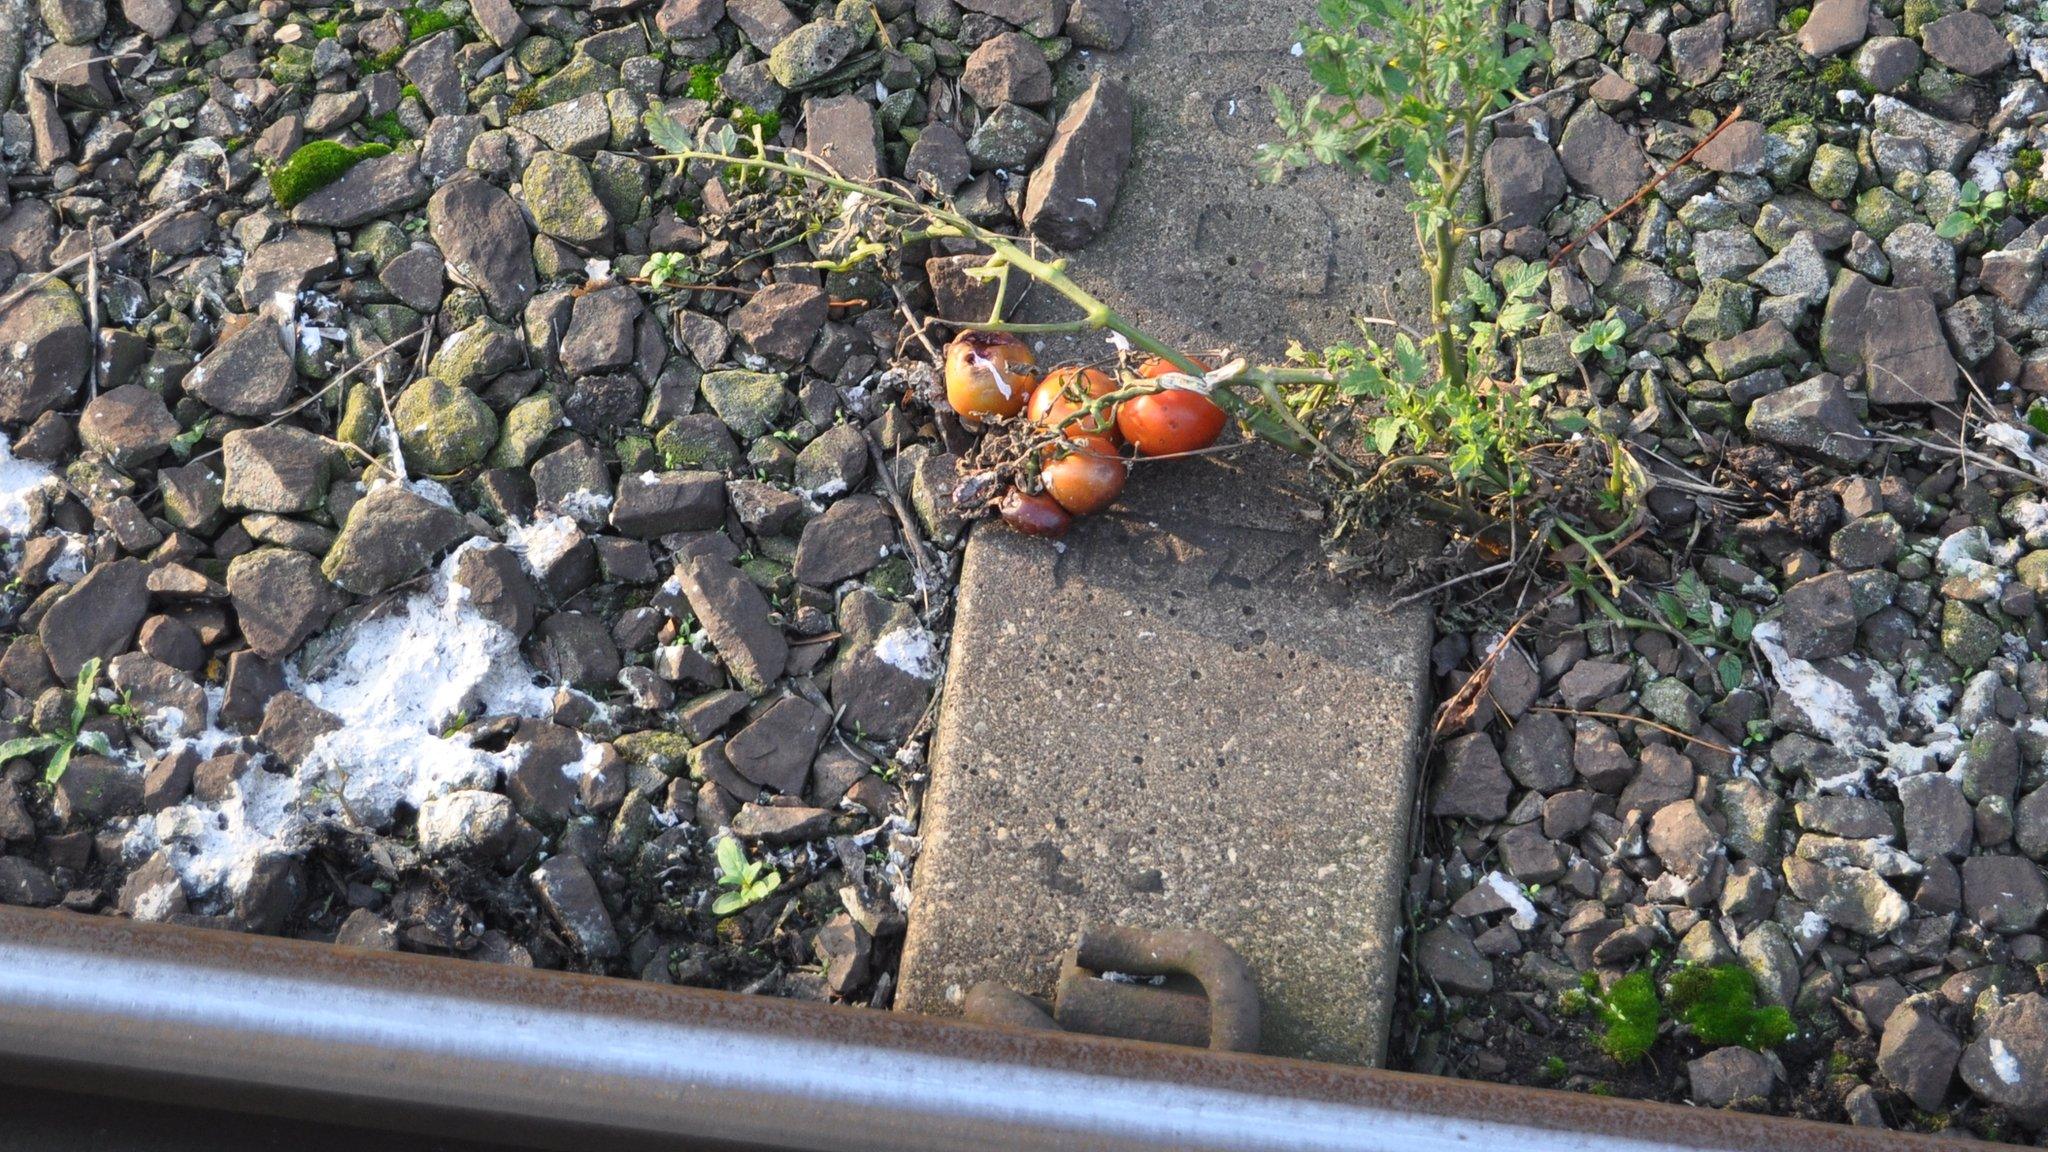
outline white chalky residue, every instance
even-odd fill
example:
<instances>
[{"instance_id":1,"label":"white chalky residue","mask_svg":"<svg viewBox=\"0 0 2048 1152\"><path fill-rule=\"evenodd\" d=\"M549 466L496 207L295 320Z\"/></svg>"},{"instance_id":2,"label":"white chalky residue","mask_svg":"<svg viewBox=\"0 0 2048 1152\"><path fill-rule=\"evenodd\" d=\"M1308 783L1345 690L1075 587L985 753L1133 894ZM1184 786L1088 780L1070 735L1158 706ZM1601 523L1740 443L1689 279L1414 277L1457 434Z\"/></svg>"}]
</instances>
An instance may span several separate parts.
<instances>
[{"instance_id":1,"label":"white chalky residue","mask_svg":"<svg viewBox=\"0 0 2048 1152\"><path fill-rule=\"evenodd\" d=\"M422 478L405 481L405 486L415 494L432 503L451 510L456 510L456 504L453 496L443 484L431 479Z\"/></svg>"},{"instance_id":2,"label":"white chalky residue","mask_svg":"<svg viewBox=\"0 0 2048 1152\"><path fill-rule=\"evenodd\" d=\"M0 529L17 538L24 536L33 528L36 510L45 493L57 487L58 482L51 469L35 462L21 460L12 455L10 439L0 432Z\"/></svg>"},{"instance_id":3,"label":"white chalky residue","mask_svg":"<svg viewBox=\"0 0 2048 1152\"><path fill-rule=\"evenodd\" d=\"M325 775L357 819L375 828L388 824L401 801L416 807L426 799L458 789L495 787L500 772L517 764L513 756L476 750L463 741L441 737L443 728L458 717L546 715L554 698L520 654L518 637L474 610L451 579L460 550L441 566L433 590L412 596L398 611L357 624L347 636L337 658L309 681L288 667L288 685L342 721L342 726L317 740L299 775Z\"/></svg>"},{"instance_id":4,"label":"white chalky residue","mask_svg":"<svg viewBox=\"0 0 2048 1152\"><path fill-rule=\"evenodd\" d=\"M1513 880L1498 871L1492 871L1482 880L1513 910L1509 921L1513 927L1521 931L1534 929L1538 914L1533 903Z\"/></svg>"},{"instance_id":5,"label":"white chalky residue","mask_svg":"<svg viewBox=\"0 0 2048 1152\"><path fill-rule=\"evenodd\" d=\"M1829 742L1849 751L1864 751L1881 747L1888 733L1880 729L1873 731L1865 722L1854 692L1846 685L1825 674L1810 662L1790 656L1782 642L1782 627L1777 621L1758 624L1751 636L1766 658L1780 693L1799 709L1816 733ZM1879 713L1896 716L1899 704L1894 691L1880 672L1871 682L1871 692Z\"/></svg>"},{"instance_id":6,"label":"white chalky residue","mask_svg":"<svg viewBox=\"0 0 2048 1152\"><path fill-rule=\"evenodd\" d=\"M584 539L575 520L565 514L538 518L530 524L507 526L504 531L505 543L522 557L529 571L539 577Z\"/></svg>"},{"instance_id":7,"label":"white chalky residue","mask_svg":"<svg viewBox=\"0 0 2048 1152\"><path fill-rule=\"evenodd\" d=\"M1940 682L1930 682L1917 687L1908 697L1906 703L1906 716L1924 727L1933 727L1940 724L1948 714L1955 697L1954 686Z\"/></svg>"},{"instance_id":8,"label":"white chalky residue","mask_svg":"<svg viewBox=\"0 0 2048 1152\"><path fill-rule=\"evenodd\" d=\"M1978 428L1979 437L1986 442L2007 452L2040 470L2044 477L2048 477L2048 457L2035 449L2027 431L2015 424L1999 421L1989 421Z\"/></svg>"},{"instance_id":9,"label":"white chalky residue","mask_svg":"<svg viewBox=\"0 0 2048 1152\"><path fill-rule=\"evenodd\" d=\"M1887 742L1878 753L1887 765L1883 775L1894 781L1939 770L1941 765L1952 762L1961 751L1963 743L1954 725L1945 723L1936 726L1922 746L1898 742Z\"/></svg>"},{"instance_id":10,"label":"white chalky residue","mask_svg":"<svg viewBox=\"0 0 2048 1152\"><path fill-rule=\"evenodd\" d=\"M586 489L578 489L563 496L555 505L556 511L584 523L602 523L608 515L614 501L610 493Z\"/></svg>"},{"instance_id":11,"label":"white chalky residue","mask_svg":"<svg viewBox=\"0 0 2048 1152\"><path fill-rule=\"evenodd\" d=\"M933 635L921 626L908 626L886 632L877 639L874 649L875 655L885 663L919 679L931 680L937 677L941 669L941 662Z\"/></svg>"},{"instance_id":12,"label":"white chalky residue","mask_svg":"<svg viewBox=\"0 0 2048 1152\"><path fill-rule=\"evenodd\" d=\"M430 798L464 788L496 788L503 773L518 766L525 749L490 753L441 732L460 716L546 716L554 696L521 655L518 637L476 611L453 576L459 557L473 542L444 560L431 586L383 615L361 621L333 640L329 658L304 671L295 662L285 668L289 688L340 719L341 727L318 738L296 771L267 771L277 765L251 766L223 801L205 804L193 798L139 821L124 840L124 854L135 863L164 846L195 903L240 890L264 856L300 854L311 830L324 823L384 831L402 803L416 808ZM207 726L192 736L181 735L190 720L170 709L157 714L171 752L188 745L205 758L236 737L215 726L223 692L209 688ZM578 780L602 763L603 747L586 741L581 756L563 769Z\"/></svg>"},{"instance_id":13,"label":"white chalky residue","mask_svg":"<svg viewBox=\"0 0 2048 1152\"><path fill-rule=\"evenodd\" d=\"M2009 1085L2019 1084L2022 1078L2022 1070L2017 1059L2002 1040L1995 1037L1988 1039L1988 1050L1994 1074L2003 1082Z\"/></svg>"}]
</instances>

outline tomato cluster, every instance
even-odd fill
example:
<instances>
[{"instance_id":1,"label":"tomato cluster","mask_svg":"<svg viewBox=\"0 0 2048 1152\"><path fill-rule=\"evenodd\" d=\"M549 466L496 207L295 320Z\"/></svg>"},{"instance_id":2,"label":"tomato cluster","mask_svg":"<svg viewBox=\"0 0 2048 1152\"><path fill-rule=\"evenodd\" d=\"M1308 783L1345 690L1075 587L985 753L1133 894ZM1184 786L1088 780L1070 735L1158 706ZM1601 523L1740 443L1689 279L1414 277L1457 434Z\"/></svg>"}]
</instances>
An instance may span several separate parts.
<instances>
[{"instance_id":1,"label":"tomato cluster","mask_svg":"<svg viewBox=\"0 0 2048 1152\"><path fill-rule=\"evenodd\" d=\"M1021 340L1004 333L964 332L946 348L944 378L949 405L969 424L1022 415L1034 429L1059 437L1040 448L1037 471L1040 492L1013 485L997 502L998 513L1014 530L1053 538L1065 534L1075 517L1095 513L1111 505L1123 489L1130 464L1120 450L1127 444L1137 456L1166 456L1195 451L1214 443L1226 423L1226 413L1206 397L1184 389L1165 389L1114 404L1113 408L1064 424L1091 403L1120 389L1116 376L1092 367L1061 367L1037 377L1036 358ZM1138 366L1139 379L1159 379L1177 370L1169 362L1153 358Z\"/></svg>"}]
</instances>

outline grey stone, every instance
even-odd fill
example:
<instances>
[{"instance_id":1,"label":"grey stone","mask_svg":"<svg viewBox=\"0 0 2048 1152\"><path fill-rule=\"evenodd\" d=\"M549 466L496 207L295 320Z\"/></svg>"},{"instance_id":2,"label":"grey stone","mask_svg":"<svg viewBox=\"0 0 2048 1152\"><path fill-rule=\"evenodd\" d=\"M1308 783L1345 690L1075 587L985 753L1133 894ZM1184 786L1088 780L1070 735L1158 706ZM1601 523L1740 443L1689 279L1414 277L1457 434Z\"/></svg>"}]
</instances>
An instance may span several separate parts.
<instances>
[{"instance_id":1,"label":"grey stone","mask_svg":"<svg viewBox=\"0 0 2048 1152\"><path fill-rule=\"evenodd\" d=\"M726 507L726 482L716 473L687 471L629 474L620 479L611 514L611 525L626 535L650 539L674 533L710 530L724 526Z\"/></svg>"},{"instance_id":2,"label":"grey stone","mask_svg":"<svg viewBox=\"0 0 2048 1152\"><path fill-rule=\"evenodd\" d=\"M808 150L834 170L850 180L873 182L884 175L878 143L877 125L873 105L858 96L849 94L825 99L805 100L804 113ZM933 125L924 129L927 133L941 126ZM957 136L945 129L957 141Z\"/></svg>"},{"instance_id":3,"label":"grey stone","mask_svg":"<svg viewBox=\"0 0 2048 1152\"><path fill-rule=\"evenodd\" d=\"M2011 59L2012 52L2004 37L1990 18L1975 9L1950 14L1923 24L1920 30L1923 45L1928 55L1944 65L1967 76L1978 77L1996 72Z\"/></svg>"},{"instance_id":4,"label":"grey stone","mask_svg":"<svg viewBox=\"0 0 2048 1152\"><path fill-rule=\"evenodd\" d=\"M896 542L896 524L884 504L873 496L859 495L840 500L805 525L791 569L792 576L801 583L824 589L866 572L881 562L888 547Z\"/></svg>"},{"instance_id":5,"label":"grey stone","mask_svg":"<svg viewBox=\"0 0 2048 1152\"><path fill-rule=\"evenodd\" d=\"M479 289L495 316L507 320L519 314L534 292L539 279L531 256L532 238L521 212L510 196L487 181L465 175L439 188L429 202L427 218L434 244L445 256L450 277Z\"/></svg>"},{"instance_id":6,"label":"grey stone","mask_svg":"<svg viewBox=\"0 0 2048 1152\"><path fill-rule=\"evenodd\" d=\"M386 215L426 203L432 190L420 170L417 150L405 149L355 162L341 177L307 196L290 211L296 223L349 229Z\"/></svg>"},{"instance_id":7,"label":"grey stone","mask_svg":"<svg viewBox=\"0 0 2048 1152\"><path fill-rule=\"evenodd\" d=\"M1571 182L1613 207L1625 202L1651 175L1641 144L1632 133L1611 117L1588 102L1567 123L1558 145L1561 163Z\"/></svg>"},{"instance_id":8,"label":"grey stone","mask_svg":"<svg viewBox=\"0 0 2048 1152\"><path fill-rule=\"evenodd\" d=\"M751 782L787 795L800 796L813 757L825 732L831 727L831 717L813 705L797 696L787 696L770 706L761 716L735 734L726 744L726 753L734 769Z\"/></svg>"},{"instance_id":9,"label":"grey stone","mask_svg":"<svg viewBox=\"0 0 2048 1152\"><path fill-rule=\"evenodd\" d=\"M788 657L788 645L780 627L770 619L770 607L761 590L728 562L707 552L687 553L678 560L676 574L691 609L736 680L757 692L781 676Z\"/></svg>"},{"instance_id":10,"label":"grey stone","mask_svg":"<svg viewBox=\"0 0 2048 1152\"><path fill-rule=\"evenodd\" d=\"M1492 963L1475 949L1471 940L1461 931L1448 925L1441 925L1425 932L1418 938L1416 962L1422 974L1448 994L1463 996L1482 996L1494 990L1495 978Z\"/></svg>"},{"instance_id":11,"label":"grey stone","mask_svg":"<svg viewBox=\"0 0 2048 1152\"><path fill-rule=\"evenodd\" d=\"M237 510L293 514L315 510L324 504L328 488L340 463L338 450L324 438L291 425L277 425L229 432L222 441L223 484L222 497L223 505Z\"/></svg>"},{"instance_id":12,"label":"grey stone","mask_svg":"<svg viewBox=\"0 0 2048 1152\"><path fill-rule=\"evenodd\" d=\"M1833 922L1869 937L1881 937L1902 926L1911 914L1907 901L1875 872L1847 865L1821 865L1794 856L1783 861L1783 872L1791 892Z\"/></svg>"},{"instance_id":13,"label":"grey stone","mask_svg":"<svg viewBox=\"0 0 2048 1152\"><path fill-rule=\"evenodd\" d=\"M147 566L131 558L96 565L45 611L36 629L50 666L60 683L70 684L88 659L99 659L103 664L131 647L148 608Z\"/></svg>"},{"instance_id":14,"label":"grey stone","mask_svg":"<svg viewBox=\"0 0 2048 1152\"><path fill-rule=\"evenodd\" d=\"M1825 374L1758 399L1751 407L1745 423L1750 431L1765 441L1811 453L1839 464L1852 465L1868 458L1872 450L1868 434L1839 377Z\"/></svg>"},{"instance_id":15,"label":"grey stone","mask_svg":"<svg viewBox=\"0 0 2048 1152\"><path fill-rule=\"evenodd\" d=\"M2019 1122L2038 1125L2048 1120L2048 999L2037 993L2026 993L1988 1011L1979 1019L1976 1038L1964 1051L1957 1070L1968 1087L1979 1099L2008 1109Z\"/></svg>"},{"instance_id":16,"label":"grey stone","mask_svg":"<svg viewBox=\"0 0 2048 1152\"><path fill-rule=\"evenodd\" d=\"M8 305L0 320L0 420L26 423L55 408L70 404L82 389L93 352L84 306L62 280L52 280Z\"/></svg>"},{"instance_id":17,"label":"grey stone","mask_svg":"<svg viewBox=\"0 0 2048 1152\"><path fill-rule=\"evenodd\" d=\"M1489 219L1504 229L1540 224L1567 192L1565 172L1549 144L1532 136L1498 137L1487 149L1481 168Z\"/></svg>"},{"instance_id":18,"label":"grey stone","mask_svg":"<svg viewBox=\"0 0 2048 1152\"><path fill-rule=\"evenodd\" d=\"M576 855L559 855L543 863L527 879L535 894L564 935L588 960L600 964L617 956L622 948L612 920L594 880L585 864Z\"/></svg>"},{"instance_id":19,"label":"grey stone","mask_svg":"<svg viewBox=\"0 0 2048 1152\"><path fill-rule=\"evenodd\" d=\"M322 562L322 572L337 585L359 595L375 595L425 570L435 557L471 533L462 517L452 510L429 501L402 485L386 483L372 491L353 506L339 536Z\"/></svg>"},{"instance_id":20,"label":"grey stone","mask_svg":"<svg viewBox=\"0 0 2048 1152\"><path fill-rule=\"evenodd\" d=\"M285 347L278 327L266 313L243 317L238 325L227 328L219 341L184 378L185 391L217 410L238 416L272 416L296 394L296 371L293 359Z\"/></svg>"},{"instance_id":21,"label":"grey stone","mask_svg":"<svg viewBox=\"0 0 2048 1152\"><path fill-rule=\"evenodd\" d=\"M228 567L226 583L240 628L251 649L270 660L282 659L326 624L346 600L321 572L319 559L301 551L265 547L236 557Z\"/></svg>"},{"instance_id":22,"label":"grey stone","mask_svg":"<svg viewBox=\"0 0 2048 1152\"><path fill-rule=\"evenodd\" d=\"M1770 1060L1761 1053L1746 1048L1730 1046L1717 1049L1687 1063L1687 1074L1694 1103L1711 1107L1726 1107L1741 1101L1766 1099L1775 1086L1776 1076Z\"/></svg>"},{"instance_id":23,"label":"grey stone","mask_svg":"<svg viewBox=\"0 0 2048 1152\"><path fill-rule=\"evenodd\" d=\"M1022 218L1031 233L1060 248L1071 249L1087 245L1106 228L1119 198L1125 169L1132 154L1132 114L1130 97L1120 84L1100 76L1063 113L1044 157L1028 183Z\"/></svg>"},{"instance_id":24,"label":"grey stone","mask_svg":"<svg viewBox=\"0 0 2048 1152\"><path fill-rule=\"evenodd\" d=\"M1811 56L1823 58L1835 55L1862 42L1868 27L1868 0L1819 0L1812 6L1808 19L1797 34L1797 42L1801 50Z\"/></svg>"},{"instance_id":25,"label":"grey stone","mask_svg":"<svg viewBox=\"0 0 2048 1152\"><path fill-rule=\"evenodd\" d=\"M1962 1049L1962 1042L1944 1021L1946 1005L1938 994L1913 995L1900 1003L1883 1022L1883 1038L1877 1055L1878 1070L1891 1085L1906 1094L1922 1111L1937 1112L1943 1109Z\"/></svg>"},{"instance_id":26,"label":"grey stone","mask_svg":"<svg viewBox=\"0 0 2048 1152\"><path fill-rule=\"evenodd\" d=\"M2022 857L2010 856L1974 856L1962 861L1960 868L1964 887L1964 911L1974 920L2001 933L2012 934L2031 931L2048 908L2048 880L2044 880L2041 867Z\"/></svg>"},{"instance_id":27,"label":"grey stone","mask_svg":"<svg viewBox=\"0 0 2048 1152\"><path fill-rule=\"evenodd\" d=\"M960 89L981 108L993 108L1001 104L1041 105L1051 100L1053 91L1051 70L1037 44L1021 33L1006 32L983 42L967 58L959 83Z\"/></svg>"},{"instance_id":28,"label":"grey stone","mask_svg":"<svg viewBox=\"0 0 2048 1152\"><path fill-rule=\"evenodd\" d=\"M499 862L519 839L523 824L512 801L499 793L474 789L460 790L427 800L418 811L417 830L421 851L432 857L459 857L481 862Z\"/></svg>"}]
</instances>

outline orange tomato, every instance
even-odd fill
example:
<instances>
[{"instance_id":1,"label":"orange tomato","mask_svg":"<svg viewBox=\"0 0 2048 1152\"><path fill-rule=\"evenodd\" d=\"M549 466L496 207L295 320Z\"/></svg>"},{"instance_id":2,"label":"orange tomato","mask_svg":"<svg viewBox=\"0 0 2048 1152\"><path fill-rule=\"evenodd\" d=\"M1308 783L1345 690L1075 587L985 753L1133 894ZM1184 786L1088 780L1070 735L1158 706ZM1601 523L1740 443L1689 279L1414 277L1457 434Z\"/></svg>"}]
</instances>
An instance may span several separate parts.
<instances>
[{"instance_id":1,"label":"orange tomato","mask_svg":"<svg viewBox=\"0 0 2048 1152\"><path fill-rule=\"evenodd\" d=\"M960 333L946 348L944 379L948 402L965 420L974 421L993 416L1012 417L1024 408L1035 384L1035 356L1023 342L1011 334L968 331Z\"/></svg>"},{"instance_id":2,"label":"orange tomato","mask_svg":"<svg viewBox=\"0 0 2048 1152\"><path fill-rule=\"evenodd\" d=\"M1026 418L1049 429L1055 429L1089 400L1117 391L1117 381L1109 374L1094 368L1064 367L1049 372L1033 392L1026 408ZM1115 439L1117 434L1112 413L1080 420L1066 428L1067 434L1090 434Z\"/></svg>"}]
</instances>

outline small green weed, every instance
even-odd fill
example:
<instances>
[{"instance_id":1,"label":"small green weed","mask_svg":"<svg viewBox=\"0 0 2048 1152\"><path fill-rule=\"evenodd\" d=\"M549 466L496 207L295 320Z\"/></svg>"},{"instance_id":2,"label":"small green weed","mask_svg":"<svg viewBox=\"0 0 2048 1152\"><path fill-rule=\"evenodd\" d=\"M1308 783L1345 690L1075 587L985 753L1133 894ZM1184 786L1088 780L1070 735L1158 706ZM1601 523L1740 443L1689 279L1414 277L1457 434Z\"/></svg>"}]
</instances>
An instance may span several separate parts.
<instances>
[{"instance_id":1,"label":"small green weed","mask_svg":"<svg viewBox=\"0 0 2048 1152\"><path fill-rule=\"evenodd\" d=\"M725 917L743 910L763 900L780 887L783 877L767 861L748 861L743 849L735 837L727 835L719 838L715 846L719 888L726 889L716 897L712 906L714 915Z\"/></svg>"},{"instance_id":2,"label":"small green weed","mask_svg":"<svg viewBox=\"0 0 2048 1152\"><path fill-rule=\"evenodd\" d=\"M97 657L82 664L76 679L68 724L57 732L17 738L0 743L0 762L50 752L44 768L45 783L56 784L66 772L75 749L81 747L94 754L104 756L112 754L110 745L103 733L83 731L101 665Z\"/></svg>"}]
</instances>

